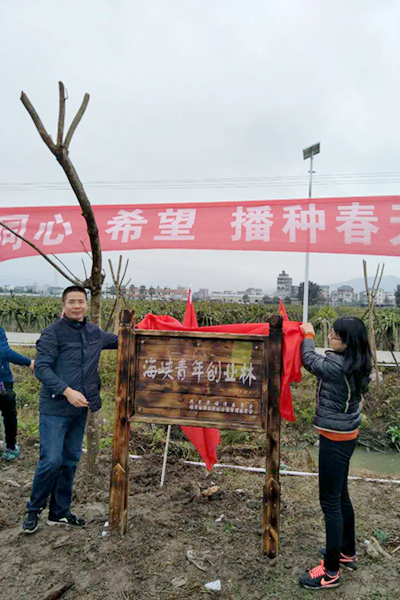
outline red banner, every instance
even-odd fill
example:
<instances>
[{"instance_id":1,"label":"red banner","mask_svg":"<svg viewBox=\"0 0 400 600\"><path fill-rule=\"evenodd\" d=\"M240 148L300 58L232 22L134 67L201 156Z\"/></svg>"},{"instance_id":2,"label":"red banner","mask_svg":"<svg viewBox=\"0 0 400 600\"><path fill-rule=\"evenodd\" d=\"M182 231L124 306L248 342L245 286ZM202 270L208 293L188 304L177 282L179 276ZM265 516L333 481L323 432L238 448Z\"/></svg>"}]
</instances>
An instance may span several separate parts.
<instances>
[{"instance_id":1,"label":"red banner","mask_svg":"<svg viewBox=\"0 0 400 600\"><path fill-rule=\"evenodd\" d=\"M216 203L121 205L93 207L101 238L101 244L104 251L166 248L240 250L335 253L396 256L400 255L400 196L342 198ZM79 252L91 249L80 206L61 207L0 208L0 220L38 246L45 254ZM0 261L37 254L35 250L4 228L0 226Z\"/></svg>"}]
</instances>

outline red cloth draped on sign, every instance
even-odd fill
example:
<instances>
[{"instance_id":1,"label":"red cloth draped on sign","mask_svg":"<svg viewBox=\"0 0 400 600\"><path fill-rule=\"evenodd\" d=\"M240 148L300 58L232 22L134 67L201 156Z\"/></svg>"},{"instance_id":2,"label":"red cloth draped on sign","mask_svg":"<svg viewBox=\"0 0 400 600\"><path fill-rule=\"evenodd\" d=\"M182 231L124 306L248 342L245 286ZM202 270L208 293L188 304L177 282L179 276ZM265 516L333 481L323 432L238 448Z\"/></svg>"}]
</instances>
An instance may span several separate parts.
<instances>
[{"instance_id":1,"label":"red cloth draped on sign","mask_svg":"<svg viewBox=\"0 0 400 600\"><path fill-rule=\"evenodd\" d=\"M205 463L208 470L211 470L212 466L217 462L217 450L220 440L219 429L184 426L180 427L187 437L195 447ZM190 287L183 322L183 326L190 328L198 328L197 316L192 301L192 289Z\"/></svg>"},{"instance_id":2,"label":"red cloth draped on sign","mask_svg":"<svg viewBox=\"0 0 400 600\"><path fill-rule=\"evenodd\" d=\"M283 418L289 421L295 421L290 388L290 382L301 382L301 356L300 349L302 340L304 336L300 329L301 323L293 321L283 321L283 372L281 385L280 404L280 413ZM137 326L138 329L148 329L169 331L173 330L178 331L190 331L236 333L269 335L269 323L259 323L237 324L191 328L185 327L174 317L154 315L149 312Z\"/></svg>"}]
</instances>

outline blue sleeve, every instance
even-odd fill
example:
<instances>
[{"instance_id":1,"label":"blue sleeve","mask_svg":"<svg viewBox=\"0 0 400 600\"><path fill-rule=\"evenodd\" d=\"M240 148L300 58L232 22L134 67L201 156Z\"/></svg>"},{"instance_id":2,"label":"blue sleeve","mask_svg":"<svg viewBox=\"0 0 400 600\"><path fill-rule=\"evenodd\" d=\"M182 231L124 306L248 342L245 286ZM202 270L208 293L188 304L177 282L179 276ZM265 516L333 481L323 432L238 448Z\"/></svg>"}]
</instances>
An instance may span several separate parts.
<instances>
[{"instance_id":1,"label":"blue sleeve","mask_svg":"<svg viewBox=\"0 0 400 600\"><path fill-rule=\"evenodd\" d=\"M102 349L117 349L118 347L118 336L112 333L101 331L102 339Z\"/></svg>"},{"instance_id":2,"label":"blue sleeve","mask_svg":"<svg viewBox=\"0 0 400 600\"><path fill-rule=\"evenodd\" d=\"M37 356L35 362L35 376L42 384L49 388L54 395L61 395L69 385L61 380L54 371L54 367L58 357L59 352L58 345L58 340L54 329L45 329L42 333L36 345L37 351Z\"/></svg>"},{"instance_id":3,"label":"blue sleeve","mask_svg":"<svg viewBox=\"0 0 400 600\"><path fill-rule=\"evenodd\" d=\"M31 359L20 354L12 350L9 346L7 338L4 329L0 327L0 358L10 363L23 366L30 366L31 362Z\"/></svg>"}]
</instances>

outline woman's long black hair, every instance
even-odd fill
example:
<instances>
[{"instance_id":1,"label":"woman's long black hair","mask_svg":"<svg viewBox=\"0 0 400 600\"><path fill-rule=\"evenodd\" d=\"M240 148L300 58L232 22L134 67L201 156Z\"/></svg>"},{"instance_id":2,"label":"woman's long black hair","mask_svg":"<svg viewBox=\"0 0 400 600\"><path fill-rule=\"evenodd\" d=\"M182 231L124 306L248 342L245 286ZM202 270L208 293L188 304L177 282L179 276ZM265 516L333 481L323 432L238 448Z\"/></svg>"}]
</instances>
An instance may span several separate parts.
<instances>
[{"instance_id":1,"label":"woman's long black hair","mask_svg":"<svg viewBox=\"0 0 400 600\"><path fill-rule=\"evenodd\" d=\"M358 317L344 317L336 320L333 324L333 330L341 339L346 344L346 348L343 353L344 355L344 375L348 378L353 376L357 391L362 391L365 382L367 382L372 368L372 354L365 325Z\"/></svg>"}]
</instances>

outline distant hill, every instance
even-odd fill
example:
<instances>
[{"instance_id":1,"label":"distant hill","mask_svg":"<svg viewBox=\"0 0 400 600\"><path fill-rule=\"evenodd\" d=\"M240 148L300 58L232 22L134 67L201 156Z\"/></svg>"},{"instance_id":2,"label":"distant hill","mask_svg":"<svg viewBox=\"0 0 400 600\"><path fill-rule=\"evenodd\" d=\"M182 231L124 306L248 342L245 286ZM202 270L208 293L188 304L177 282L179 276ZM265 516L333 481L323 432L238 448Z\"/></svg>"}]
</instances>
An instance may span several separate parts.
<instances>
[{"instance_id":1,"label":"distant hill","mask_svg":"<svg viewBox=\"0 0 400 600\"><path fill-rule=\"evenodd\" d=\"M329 283L330 291L335 290L344 285L348 285L355 289L353 290L358 293L365 290L365 285L363 277L359 277L336 283ZM381 281L380 288L387 292L395 290L397 285L400 285L400 278L396 276L390 275L384 275ZM374 281L374 276L369 276L368 281L369 285L372 286Z\"/></svg>"}]
</instances>

